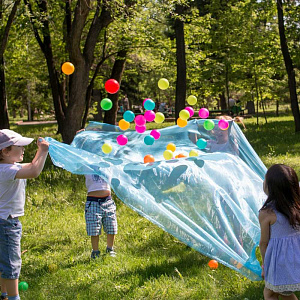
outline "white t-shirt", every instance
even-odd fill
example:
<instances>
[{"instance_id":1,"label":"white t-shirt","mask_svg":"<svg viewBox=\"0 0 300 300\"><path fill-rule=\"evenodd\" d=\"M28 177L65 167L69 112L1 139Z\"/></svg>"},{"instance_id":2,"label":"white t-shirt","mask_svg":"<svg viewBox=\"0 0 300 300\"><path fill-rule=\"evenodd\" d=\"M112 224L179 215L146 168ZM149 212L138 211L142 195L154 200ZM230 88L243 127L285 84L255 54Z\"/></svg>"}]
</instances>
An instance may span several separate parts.
<instances>
[{"instance_id":1,"label":"white t-shirt","mask_svg":"<svg viewBox=\"0 0 300 300\"><path fill-rule=\"evenodd\" d=\"M88 193L93 191L106 190L111 190L109 184L103 179L98 175L94 174L96 175L85 175L85 181Z\"/></svg>"},{"instance_id":2,"label":"white t-shirt","mask_svg":"<svg viewBox=\"0 0 300 300\"><path fill-rule=\"evenodd\" d=\"M15 179L16 173L23 167L19 164L0 164L0 218L6 219L10 216L15 217L24 216L25 195L26 179Z\"/></svg>"},{"instance_id":3,"label":"white t-shirt","mask_svg":"<svg viewBox=\"0 0 300 300\"><path fill-rule=\"evenodd\" d=\"M218 144L217 141L212 140L208 140L210 141L207 141L207 147L210 153L211 152L225 152L237 155L238 154L237 152L238 150L233 147L229 141L225 143L221 144Z\"/></svg>"}]
</instances>

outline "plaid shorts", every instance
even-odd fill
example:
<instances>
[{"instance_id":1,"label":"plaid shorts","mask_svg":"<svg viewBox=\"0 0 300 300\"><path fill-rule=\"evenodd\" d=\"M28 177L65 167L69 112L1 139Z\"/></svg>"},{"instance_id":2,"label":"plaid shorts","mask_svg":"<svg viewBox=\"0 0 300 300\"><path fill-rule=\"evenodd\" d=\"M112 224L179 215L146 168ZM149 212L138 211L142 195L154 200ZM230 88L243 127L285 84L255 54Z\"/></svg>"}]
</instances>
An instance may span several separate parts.
<instances>
[{"instance_id":1,"label":"plaid shorts","mask_svg":"<svg viewBox=\"0 0 300 300\"><path fill-rule=\"evenodd\" d=\"M87 235L90 236L96 236L101 234L101 230L102 226L106 234L117 234L117 227L116 206L114 201L109 195L108 197L100 198L92 197L88 197L85 206L85 215Z\"/></svg>"}]
</instances>

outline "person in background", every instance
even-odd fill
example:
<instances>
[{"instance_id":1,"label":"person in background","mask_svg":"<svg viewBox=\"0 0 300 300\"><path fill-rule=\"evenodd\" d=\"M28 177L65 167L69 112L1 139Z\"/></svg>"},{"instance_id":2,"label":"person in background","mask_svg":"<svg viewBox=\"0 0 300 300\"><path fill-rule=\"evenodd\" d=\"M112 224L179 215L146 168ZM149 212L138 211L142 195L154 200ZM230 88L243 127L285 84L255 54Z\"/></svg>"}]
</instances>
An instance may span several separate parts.
<instances>
[{"instance_id":1,"label":"person in background","mask_svg":"<svg viewBox=\"0 0 300 300\"><path fill-rule=\"evenodd\" d=\"M129 110L129 101L126 93L123 100L123 106L124 112L128 110Z\"/></svg>"},{"instance_id":2,"label":"person in background","mask_svg":"<svg viewBox=\"0 0 300 300\"><path fill-rule=\"evenodd\" d=\"M275 164L269 168L266 174L263 187L267 197L267 199L259 212L259 220L261 232L261 236L259 246L263 262L262 267L262 276L265 280L264 299L268 300L281 298L288 300L294 300L298 299L294 293L296 291L300 291L300 198L299 181L296 172L290 167L283 164Z\"/></svg>"},{"instance_id":3,"label":"person in background","mask_svg":"<svg viewBox=\"0 0 300 300\"><path fill-rule=\"evenodd\" d=\"M1 299L16 300L20 299L18 288L18 280L21 268L21 245L22 225L18 217L24 216L25 195L26 179L38 177L42 170L48 153L49 144L43 138L39 138L37 142L38 149L34 158L31 163L23 163L24 147L32 142L33 138L26 138L11 130L5 129L0 130L0 247Z\"/></svg>"}]
</instances>

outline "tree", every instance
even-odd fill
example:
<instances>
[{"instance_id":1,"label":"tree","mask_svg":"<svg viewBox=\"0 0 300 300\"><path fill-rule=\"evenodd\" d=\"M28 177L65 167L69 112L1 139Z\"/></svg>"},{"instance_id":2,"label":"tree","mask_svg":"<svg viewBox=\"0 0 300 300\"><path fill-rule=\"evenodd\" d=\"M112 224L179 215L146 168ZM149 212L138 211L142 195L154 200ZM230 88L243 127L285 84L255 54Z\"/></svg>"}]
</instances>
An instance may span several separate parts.
<instances>
[{"instance_id":1,"label":"tree","mask_svg":"<svg viewBox=\"0 0 300 300\"><path fill-rule=\"evenodd\" d=\"M17 0L13 2L6 1L0 0L0 19L1 23L0 32L0 86L0 129L6 128L10 128L9 123L7 104L6 89L5 82L4 53L6 48L9 35L9 32L16 14L18 5L20 4L20 0ZM4 20L5 12L5 5L12 6L5 24Z\"/></svg>"},{"instance_id":2,"label":"tree","mask_svg":"<svg viewBox=\"0 0 300 300\"><path fill-rule=\"evenodd\" d=\"M290 55L285 33L284 17L283 10L283 4L282 0L277 0L278 23L280 39L281 48L283 56L288 77L288 82L292 112L294 117L295 127L295 131L298 132L300 131L300 120L299 107L298 103L296 85L295 72L292 59Z\"/></svg>"},{"instance_id":3,"label":"tree","mask_svg":"<svg viewBox=\"0 0 300 300\"><path fill-rule=\"evenodd\" d=\"M35 36L46 59L49 75L56 117L58 124L58 129L62 136L64 142L69 143L71 142L77 130L81 128L82 124L82 120L86 106L86 99L90 76L95 59L94 55L95 49L99 42L100 33L111 24L118 13L124 9L119 1L101 1L79 0L74 4L69 0L56 3L51 3L51 11L48 7L50 2L45 0L34 1L24 0L28 8ZM75 72L67 78L61 75L59 68L62 61L58 61L54 51L55 45L53 41L55 37L51 35L51 23L59 21L52 19L57 16L64 19L64 34L68 59L75 65ZM129 6L132 1L127 1ZM64 7L64 11L62 13L62 7Z\"/></svg>"}]
</instances>

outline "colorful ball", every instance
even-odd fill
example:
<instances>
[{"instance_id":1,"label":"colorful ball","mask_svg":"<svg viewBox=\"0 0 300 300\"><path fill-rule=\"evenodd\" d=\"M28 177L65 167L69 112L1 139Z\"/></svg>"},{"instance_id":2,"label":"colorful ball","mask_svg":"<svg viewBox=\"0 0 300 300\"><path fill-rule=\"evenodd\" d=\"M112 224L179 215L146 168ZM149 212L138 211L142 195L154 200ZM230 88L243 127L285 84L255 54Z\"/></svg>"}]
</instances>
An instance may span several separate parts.
<instances>
[{"instance_id":1,"label":"colorful ball","mask_svg":"<svg viewBox=\"0 0 300 300\"><path fill-rule=\"evenodd\" d=\"M105 99L102 99L100 104L102 109L108 111L106 110L110 110L111 109L113 105L112 101L108 98L103 98Z\"/></svg>"},{"instance_id":2,"label":"colorful ball","mask_svg":"<svg viewBox=\"0 0 300 300\"><path fill-rule=\"evenodd\" d=\"M102 146L102 152L106 154L110 153L112 150L112 146L110 144L106 143L105 142Z\"/></svg>"},{"instance_id":3,"label":"colorful ball","mask_svg":"<svg viewBox=\"0 0 300 300\"><path fill-rule=\"evenodd\" d=\"M130 127L130 123L126 121L123 119L121 119L118 124L121 130L126 130Z\"/></svg>"},{"instance_id":4,"label":"colorful ball","mask_svg":"<svg viewBox=\"0 0 300 300\"><path fill-rule=\"evenodd\" d=\"M187 124L187 120L184 120L180 118L178 118L177 121L177 125L180 127L185 127Z\"/></svg>"},{"instance_id":5,"label":"colorful ball","mask_svg":"<svg viewBox=\"0 0 300 300\"><path fill-rule=\"evenodd\" d=\"M142 126L146 124L146 120L144 116L142 115L137 115L134 120L136 125L138 126Z\"/></svg>"},{"instance_id":6,"label":"colorful ball","mask_svg":"<svg viewBox=\"0 0 300 300\"><path fill-rule=\"evenodd\" d=\"M111 94L113 94L117 93L120 87L120 86L117 80L113 79L110 79L105 82L105 86L104 86L106 91Z\"/></svg>"},{"instance_id":7,"label":"colorful ball","mask_svg":"<svg viewBox=\"0 0 300 300\"><path fill-rule=\"evenodd\" d=\"M205 120L203 124L203 127L208 131L212 130L214 127L215 126L214 121L210 120Z\"/></svg>"},{"instance_id":8,"label":"colorful ball","mask_svg":"<svg viewBox=\"0 0 300 300\"><path fill-rule=\"evenodd\" d=\"M190 116L190 114L188 110L184 109L179 112L179 117L183 120L187 120Z\"/></svg>"},{"instance_id":9,"label":"colorful ball","mask_svg":"<svg viewBox=\"0 0 300 300\"><path fill-rule=\"evenodd\" d=\"M153 156L149 154L145 156L144 159L144 163L148 163L155 162L155 160Z\"/></svg>"},{"instance_id":10,"label":"colorful ball","mask_svg":"<svg viewBox=\"0 0 300 300\"><path fill-rule=\"evenodd\" d=\"M158 82L158 87L162 90L164 90L168 88L169 87L169 83L167 79L163 78L161 78Z\"/></svg>"},{"instance_id":11,"label":"colorful ball","mask_svg":"<svg viewBox=\"0 0 300 300\"><path fill-rule=\"evenodd\" d=\"M20 283L19 281L18 288L20 291L26 291L28 288L29 287L27 282L23 281L21 281Z\"/></svg>"},{"instance_id":12,"label":"colorful ball","mask_svg":"<svg viewBox=\"0 0 300 300\"><path fill-rule=\"evenodd\" d=\"M155 123L162 123L165 119L165 117L163 113L159 112L158 111L155 115L155 120L154 118Z\"/></svg>"},{"instance_id":13,"label":"colorful ball","mask_svg":"<svg viewBox=\"0 0 300 300\"><path fill-rule=\"evenodd\" d=\"M117 143L122 146L126 145L128 141L128 138L124 135L119 135L117 138Z\"/></svg>"},{"instance_id":14,"label":"colorful ball","mask_svg":"<svg viewBox=\"0 0 300 300\"><path fill-rule=\"evenodd\" d=\"M166 149L171 151L174 152L175 152L176 149L176 145L172 143L169 143L166 148Z\"/></svg>"},{"instance_id":15,"label":"colorful ball","mask_svg":"<svg viewBox=\"0 0 300 300\"><path fill-rule=\"evenodd\" d=\"M146 136L144 138L144 143L147 145L153 145L154 141L155 141L154 137L150 135Z\"/></svg>"},{"instance_id":16,"label":"colorful ball","mask_svg":"<svg viewBox=\"0 0 300 300\"><path fill-rule=\"evenodd\" d=\"M70 62L65 62L62 66L61 68L63 73L67 75L71 75L74 71L75 69L74 65Z\"/></svg>"},{"instance_id":17,"label":"colorful ball","mask_svg":"<svg viewBox=\"0 0 300 300\"><path fill-rule=\"evenodd\" d=\"M143 105L145 106L143 107L147 110L153 110L155 107L155 103L154 101L150 99L146 99L146 100Z\"/></svg>"},{"instance_id":18,"label":"colorful ball","mask_svg":"<svg viewBox=\"0 0 300 300\"><path fill-rule=\"evenodd\" d=\"M187 98L187 103L190 105L195 105L197 102L197 98L195 96L191 95Z\"/></svg>"},{"instance_id":19,"label":"colorful ball","mask_svg":"<svg viewBox=\"0 0 300 300\"><path fill-rule=\"evenodd\" d=\"M179 154L174 157L177 158L183 158L188 156L182 153L179 153Z\"/></svg>"},{"instance_id":20,"label":"colorful ball","mask_svg":"<svg viewBox=\"0 0 300 300\"><path fill-rule=\"evenodd\" d=\"M211 268L209 269L217 269L218 267L218 262L215 260L211 260L208 262L208 266Z\"/></svg>"},{"instance_id":21,"label":"colorful ball","mask_svg":"<svg viewBox=\"0 0 300 300\"><path fill-rule=\"evenodd\" d=\"M171 150L165 150L163 153L163 157L167 160L168 160L172 159L174 154L173 153Z\"/></svg>"},{"instance_id":22,"label":"colorful ball","mask_svg":"<svg viewBox=\"0 0 300 300\"><path fill-rule=\"evenodd\" d=\"M150 133L150 135L154 137L155 140L159 139L161 135L159 131L155 130L152 130Z\"/></svg>"},{"instance_id":23,"label":"colorful ball","mask_svg":"<svg viewBox=\"0 0 300 300\"><path fill-rule=\"evenodd\" d=\"M207 141L204 139L202 138L198 140L196 144L197 145L199 149L205 149L207 146Z\"/></svg>"},{"instance_id":24,"label":"colorful ball","mask_svg":"<svg viewBox=\"0 0 300 300\"><path fill-rule=\"evenodd\" d=\"M199 155L198 151L194 150L191 150L189 153L189 157L197 157Z\"/></svg>"},{"instance_id":25,"label":"colorful ball","mask_svg":"<svg viewBox=\"0 0 300 300\"><path fill-rule=\"evenodd\" d=\"M135 130L139 133L144 133L146 130L146 126L144 125L140 126L136 125L135 128Z\"/></svg>"},{"instance_id":26,"label":"colorful ball","mask_svg":"<svg viewBox=\"0 0 300 300\"><path fill-rule=\"evenodd\" d=\"M135 115L132 111L128 110L124 112L123 116L124 120L128 122L132 122L135 118Z\"/></svg>"},{"instance_id":27,"label":"colorful ball","mask_svg":"<svg viewBox=\"0 0 300 300\"><path fill-rule=\"evenodd\" d=\"M144 114L144 119L145 117L146 121L151 122L155 119L156 116L154 111L150 110L147 110Z\"/></svg>"},{"instance_id":28,"label":"colorful ball","mask_svg":"<svg viewBox=\"0 0 300 300\"><path fill-rule=\"evenodd\" d=\"M185 111L186 109L189 113L189 114L191 118L194 114L194 109L193 108L188 106L188 107L185 108Z\"/></svg>"},{"instance_id":29,"label":"colorful ball","mask_svg":"<svg viewBox=\"0 0 300 300\"><path fill-rule=\"evenodd\" d=\"M220 121L219 119L218 125L221 130L227 130L229 127L229 122L227 120L221 119Z\"/></svg>"},{"instance_id":30,"label":"colorful ball","mask_svg":"<svg viewBox=\"0 0 300 300\"><path fill-rule=\"evenodd\" d=\"M199 117L204 119L208 118L209 114L209 113L208 109L204 108L201 108L199 111Z\"/></svg>"}]
</instances>

